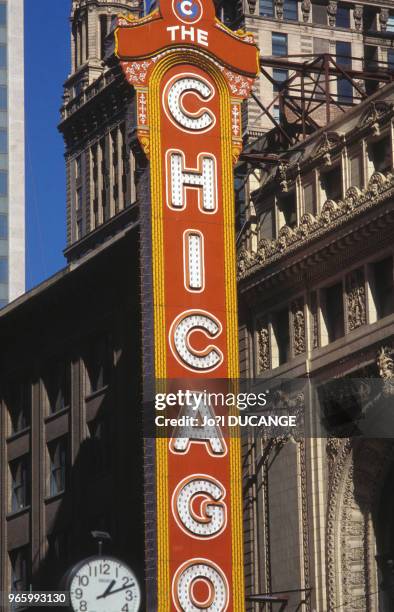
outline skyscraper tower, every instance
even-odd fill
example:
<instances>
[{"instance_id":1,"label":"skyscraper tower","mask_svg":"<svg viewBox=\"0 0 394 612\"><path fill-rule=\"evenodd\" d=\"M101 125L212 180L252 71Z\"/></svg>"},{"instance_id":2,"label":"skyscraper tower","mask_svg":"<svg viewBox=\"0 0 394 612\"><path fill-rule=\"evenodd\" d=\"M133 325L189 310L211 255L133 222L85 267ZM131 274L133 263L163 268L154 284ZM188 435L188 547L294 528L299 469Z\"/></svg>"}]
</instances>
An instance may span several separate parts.
<instances>
[{"instance_id":1,"label":"skyscraper tower","mask_svg":"<svg viewBox=\"0 0 394 612\"><path fill-rule=\"evenodd\" d=\"M1 0L0 5L0 308L23 293L25 289L25 199L24 176L24 109L23 0Z\"/></svg>"},{"instance_id":2,"label":"skyscraper tower","mask_svg":"<svg viewBox=\"0 0 394 612\"><path fill-rule=\"evenodd\" d=\"M127 111L132 94L117 67L109 67L104 64L105 40L111 26L112 18L119 13L134 13L137 17L143 8L140 0L73 0L71 15L71 72L64 85L64 99L60 129L64 136L66 147L67 194L67 242L66 257L70 260L78 257L78 253L91 247L91 241L100 240L103 232L106 236L112 219L121 215L125 222L128 214L126 210L132 208L135 199L134 176L135 166L134 157L127 144Z\"/></svg>"}]
</instances>

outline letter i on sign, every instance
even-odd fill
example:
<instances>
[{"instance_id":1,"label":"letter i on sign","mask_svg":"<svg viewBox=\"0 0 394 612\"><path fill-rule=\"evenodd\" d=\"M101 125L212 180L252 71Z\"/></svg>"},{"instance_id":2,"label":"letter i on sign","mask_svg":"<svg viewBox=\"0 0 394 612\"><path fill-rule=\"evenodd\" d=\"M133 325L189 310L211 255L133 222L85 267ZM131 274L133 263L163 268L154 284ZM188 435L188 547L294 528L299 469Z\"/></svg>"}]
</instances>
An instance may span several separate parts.
<instances>
[{"instance_id":1,"label":"letter i on sign","mask_svg":"<svg viewBox=\"0 0 394 612\"><path fill-rule=\"evenodd\" d=\"M138 140L149 162L150 201L140 201L141 221L141 243L144 255L141 279L143 300L142 308L144 361L155 365L142 372L145 391L161 379L161 390L192 389L197 397L202 389L224 391L238 373L233 167L242 149L241 104L249 95L259 69L258 51L251 34L228 31L215 17L213 0L161 0L159 8L140 21L119 16L114 33L114 46L126 79L135 90ZM244 598L240 444L238 439L228 437L220 419L216 421L214 408L202 393L198 406L179 407L179 415L189 417L173 433L171 439L147 440L146 494L147 502L147 610L190 612L198 610L243 612ZM155 462L155 481L151 477L151 460ZM202 428L203 418L216 425ZM151 319L154 327L154 341L150 342ZM198 426L189 425L197 418Z\"/></svg>"}]
</instances>

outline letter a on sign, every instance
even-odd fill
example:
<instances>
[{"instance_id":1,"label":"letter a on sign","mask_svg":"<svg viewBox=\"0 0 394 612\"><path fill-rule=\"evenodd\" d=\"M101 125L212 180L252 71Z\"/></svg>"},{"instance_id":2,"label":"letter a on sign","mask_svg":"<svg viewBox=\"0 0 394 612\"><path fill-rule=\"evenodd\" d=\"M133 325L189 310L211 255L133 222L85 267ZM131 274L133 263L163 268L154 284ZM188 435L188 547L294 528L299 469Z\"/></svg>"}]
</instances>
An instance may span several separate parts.
<instances>
[{"instance_id":1,"label":"letter a on sign","mask_svg":"<svg viewBox=\"0 0 394 612\"><path fill-rule=\"evenodd\" d=\"M238 377L236 278L233 167L242 149L241 104L249 95L259 70L258 51L252 34L230 31L216 18L213 0L161 0L158 8L140 20L124 15L118 16L113 35L114 52L134 93L130 116L134 117L141 150L147 161L138 194L141 223L142 354L144 399L152 388L168 391L176 380L179 389L207 390ZM208 428L202 431L203 412L180 404L175 413L189 415L188 426L196 420L196 431L175 429L174 438L146 439L145 481L146 507L146 609L153 612L209 610L215 612L244 610L243 549L241 487L241 461L239 440L228 436L222 420L207 412Z\"/></svg>"}]
</instances>

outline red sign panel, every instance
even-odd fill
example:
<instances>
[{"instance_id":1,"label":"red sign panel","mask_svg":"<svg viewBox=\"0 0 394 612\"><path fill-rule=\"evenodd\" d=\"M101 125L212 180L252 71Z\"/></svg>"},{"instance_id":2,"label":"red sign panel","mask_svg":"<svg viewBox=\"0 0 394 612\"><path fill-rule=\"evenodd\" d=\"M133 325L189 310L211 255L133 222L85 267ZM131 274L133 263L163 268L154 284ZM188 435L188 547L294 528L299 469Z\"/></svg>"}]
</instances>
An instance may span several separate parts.
<instances>
[{"instance_id":1,"label":"red sign panel","mask_svg":"<svg viewBox=\"0 0 394 612\"><path fill-rule=\"evenodd\" d=\"M171 439L157 438L156 445L157 584L158 610L205 611L244 610L240 455L239 440L228 437L225 424L216 418L215 411L203 391L209 380L209 391L228 392L221 379L236 379L238 375L234 202L232 165L241 150L241 101L248 96L257 72L257 50L251 35L231 32L215 19L212 0L162 0L160 10L140 21L120 17L116 34L117 52L127 79L136 89L139 140L150 159L153 298L156 378L169 381L162 391L171 392L175 388L189 394L189 403L182 394L177 396L178 425L173 431ZM190 425L193 414L198 416L195 427Z\"/></svg>"}]
</instances>

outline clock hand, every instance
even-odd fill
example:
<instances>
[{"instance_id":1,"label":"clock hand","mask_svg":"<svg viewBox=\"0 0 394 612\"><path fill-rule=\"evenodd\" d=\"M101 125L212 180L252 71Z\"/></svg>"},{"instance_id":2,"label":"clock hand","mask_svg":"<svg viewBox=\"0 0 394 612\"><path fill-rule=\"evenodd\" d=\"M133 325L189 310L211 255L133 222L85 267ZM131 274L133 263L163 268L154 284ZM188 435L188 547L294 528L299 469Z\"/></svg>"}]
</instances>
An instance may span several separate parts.
<instances>
[{"instance_id":1,"label":"clock hand","mask_svg":"<svg viewBox=\"0 0 394 612\"><path fill-rule=\"evenodd\" d=\"M111 592L112 587L116 584L116 580L112 580L102 595L98 596L97 597L96 599L104 598L108 596Z\"/></svg>"},{"instance_id":2,"label":"clock hand","mask_svg":"<svg viewBox=\"0 0 394 612\"><path fill-rule=\"evenodd\" d=\"M114 594L130 588L136 584L134 582L130 582L132 583L123 586L117 589L113 590L109 590L109 592L107 588L106 595L104 596L108 596ZM112 586L114 585L110 585L110 587Z\"/></svg>"}]
</instances>

